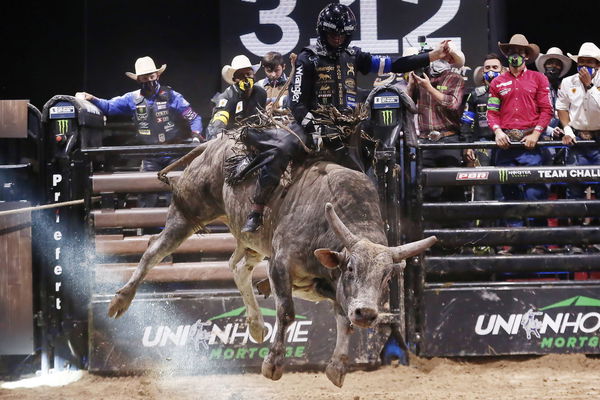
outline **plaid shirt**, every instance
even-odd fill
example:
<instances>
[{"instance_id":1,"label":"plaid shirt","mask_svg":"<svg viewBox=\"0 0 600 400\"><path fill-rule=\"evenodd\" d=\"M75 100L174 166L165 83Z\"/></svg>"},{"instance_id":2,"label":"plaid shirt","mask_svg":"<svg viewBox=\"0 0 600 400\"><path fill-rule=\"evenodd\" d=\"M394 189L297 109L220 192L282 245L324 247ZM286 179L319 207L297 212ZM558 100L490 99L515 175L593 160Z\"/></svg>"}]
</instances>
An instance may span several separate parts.
<instances>
[{"instance_id":1,"label":"plaid shirt","mask_svg":"<svg viewBox=\"0 0 600 400\"><path fill-rule=\"evenodd\" d=\"M458 133L460 130L460 119L462 112L461 108L464 89L464 80L461 75L450 70L446 70L436 77L430 78L432 86L443 94L443 100L439 103L426 89L419 88L418 111L418 119L419 129L422 134L427 133L433 130L442 131L452 130Z\"/></svg>"}]
</instances>

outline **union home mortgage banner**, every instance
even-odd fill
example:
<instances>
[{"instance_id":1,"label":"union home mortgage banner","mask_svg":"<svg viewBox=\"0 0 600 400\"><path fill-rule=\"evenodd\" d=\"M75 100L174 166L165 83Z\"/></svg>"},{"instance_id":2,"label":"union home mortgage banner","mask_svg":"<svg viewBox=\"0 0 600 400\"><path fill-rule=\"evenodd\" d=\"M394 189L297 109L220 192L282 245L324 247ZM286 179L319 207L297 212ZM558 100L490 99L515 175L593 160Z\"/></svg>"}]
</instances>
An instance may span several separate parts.
<instances>
[{"instance_id":1,"label":"union home mortgage banner","mask_svg":"<svg viewBox=\"0 0 600 400\"><path fill-rule=\"evenodd\" d=\"M426 290L424 299L425 315L422 351L425 356L448 356L514 354L581 353L600 353L600 286L591 284L560 285L528 286L512 285L485 287L432 288Z\"/></svg>"}]
</instances>

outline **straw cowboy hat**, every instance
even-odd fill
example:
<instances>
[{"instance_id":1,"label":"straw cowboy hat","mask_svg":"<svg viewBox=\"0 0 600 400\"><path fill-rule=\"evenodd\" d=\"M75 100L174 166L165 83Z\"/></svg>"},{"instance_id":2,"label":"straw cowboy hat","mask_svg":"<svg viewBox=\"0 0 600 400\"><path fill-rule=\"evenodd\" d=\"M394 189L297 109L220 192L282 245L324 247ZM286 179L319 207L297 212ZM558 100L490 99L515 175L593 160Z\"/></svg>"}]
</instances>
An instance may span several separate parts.
<instances>
[{"instance_id":1,"label":"straw cowboy hat","mask_svg":"<svg viewBox=\"0 0 600 400\"><path fill-rule=\"evenodd\" d=\"M567 74L570 69L572 65L572 61L569 57L565 56L560 48L556 47L553 47L548 50L546 54L540 54L535 61L535 63L537 70L543 73L544 71L544 65L548 60L553 59L557 59L562 62L563 68L559 76L561 78Z\"/></svg>"},{"instance_id":2,"label":"straw cowboy hat","mask_svg":"<svg viewBox=\"0 0 600 400\"><path fill-rule=\"evenodd\" d=\"M526 52L526 56L528 59L528 63L534 62L537 58L540 52L540 49L538 45L531 43L529 43L525 36L521 34L514 34L508 43L502 43L498 42L498 45L502 53L507 57L509 56L508 51L509 47L518 47L524 49Z\"/></svg>"},{"instance_id":3,"label":"straw cowboy hat","mask_svg":"<svg viewBox=\"0 0 600 400\"><path fill-rule=\"evenodd\" d=\"M146 56L137 59L135 63L135 73L129 72L125 72L126 76L132 79L137 80L138 76L143 75L154 73L158 73L159 75L163 73L167 66L168 65L164 64L160 68L156 68L156 65L151 57Z\"/></svg>"},{"instance_id":4,"label":"straw cowboy hat","mask_svg":"<svg viewBox=\"0 0 600 400\"><path fill-rule=\"evenodd\" d=\"M222 69L221 73L224 80L229 84L234 84L233 76L237 70L248 68L252 68L255 73L260 67L260 64L252 65L248 57L244 55L238 55L233 58L231 65L225 65Z\"/></svg>"},{"instance_id":5,"label":"straw cowboy hat","mask_svg":"<svg viewBox=\"0 0 600 400\"><path fill-rule=\"evenodd\" d=\"M579 57L584 57L593 58L600 61L600 50L595 44L590 42L585 42L587 43L583 43L577 55L573 55L567 52L568 57L577 62Z\"/></svg>"}]
</instances>

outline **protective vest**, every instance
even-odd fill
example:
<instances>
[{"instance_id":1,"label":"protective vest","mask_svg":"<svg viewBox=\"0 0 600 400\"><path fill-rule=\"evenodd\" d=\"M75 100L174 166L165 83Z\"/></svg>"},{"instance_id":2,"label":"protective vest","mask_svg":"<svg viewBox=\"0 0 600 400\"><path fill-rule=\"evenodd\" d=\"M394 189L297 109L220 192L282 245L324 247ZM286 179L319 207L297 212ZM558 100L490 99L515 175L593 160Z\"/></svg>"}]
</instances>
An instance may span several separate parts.
<instances>
[{"instance_id":1,"label":"protective vest","mask_svg":"<svg viewBox=\"0 0 600 400\"><path fill-rule=\"evenodd\" d=\"M474 98L475 111L477 115L477 120L474 128L479 137L483 137L488 138L493 137L493 132L489 128L487 117L487 105L489 96L489 92L485 86L478 86L473 90Z\"/></svg>"},{"instance_id":2,"label":"protective vest","mask_svg":"<svg viewBox=\"0 0 600 400\"><path fill-rule=\"evenodd\" d=\"M135 114L134 121L136 125L139 140L145 144L152 144L175 143L181 141L179 129L176 127L174 118L175 116L169 107L172 89L167 86L161 86L159 91L153 104L149 104L145 97L141 95L139 90L134 94Z\"/></svg>"},{"instance_id":3,"label":"protective vest","mask_svg":"<svg viewBox=\"0 0 600 400\"><path fill-rule=\"evenodd\" d=\"M332 105L339 109L343 109L348 107L352 108L356 107L357 97L356 61L357 49L351 47L347 48L335 58L331 58L325 50L316 46L310 46L306 48L313 54L308 58L315 65L315 72L313 90L313 103L310 108L315 109L319 105Z\"/></svg>"}]
</instances>

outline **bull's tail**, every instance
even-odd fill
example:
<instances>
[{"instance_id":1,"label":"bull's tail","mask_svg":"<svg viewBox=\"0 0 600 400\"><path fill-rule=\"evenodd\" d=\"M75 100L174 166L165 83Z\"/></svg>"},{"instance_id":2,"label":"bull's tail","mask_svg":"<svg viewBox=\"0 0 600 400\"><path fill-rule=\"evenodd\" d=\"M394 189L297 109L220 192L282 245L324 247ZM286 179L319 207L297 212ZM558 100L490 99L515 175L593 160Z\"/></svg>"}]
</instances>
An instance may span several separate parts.
<instances>
[{"instance_id":1,"label":"bull's tail","mask_svg":"<svg viewBox=\"0 0 600 400\"><path fill-rule=\"evenodd\" d=\"M202 154L206 149L209 143L210 142L205 142L196 147L179 159L158 172L158 179L168 185L173 189L174 185L167 176L168 173L174 169L182 165L189 165L194 159Z\"/></svg>"}]
</instances>

